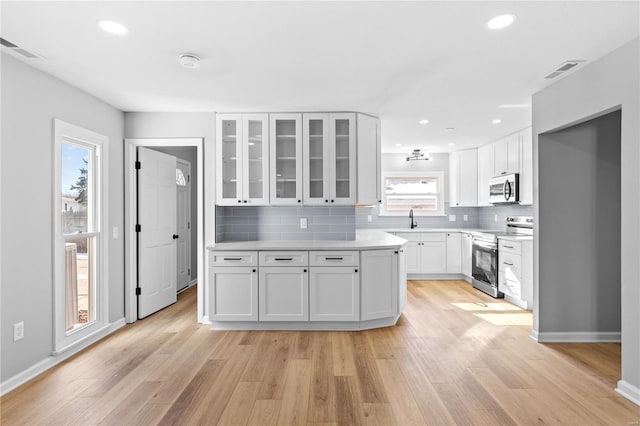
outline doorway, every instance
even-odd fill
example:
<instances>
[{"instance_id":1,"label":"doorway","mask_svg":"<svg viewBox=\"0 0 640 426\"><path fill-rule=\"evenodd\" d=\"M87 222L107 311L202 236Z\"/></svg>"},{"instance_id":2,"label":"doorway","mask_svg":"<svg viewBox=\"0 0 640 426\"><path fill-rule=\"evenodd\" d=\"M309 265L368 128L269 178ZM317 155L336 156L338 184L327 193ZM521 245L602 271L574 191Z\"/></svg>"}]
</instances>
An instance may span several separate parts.
<instances>
[{"instance_id":1,"label":"doorway","mask_svg":"<svg viewBox=\"0 0 640 426\"><path fill-rule=\"evenodd\" d=\"M135 167L137 151L140 146L176 157L172 180L176 186L175 204L182 203L182 214L187 232L176 231L179 240L176 248L180 247L182 251L177 250L178 260L172 274L176 285L175 290L196 284L198 279L203 279L204 248L202 232L204 219L203 192L203 140L199 138L168 138L164 139L125 139L125 262L126 266L125 285L125 318L128 323L136 321L139 317L137 288L144 271L138 267L139 255L137 244L136 226L139 215L139 208L137 204L136 171ZM180 186L177 181L180 172L188 184L180 196ZM202 286L198 286L198 301L202 300ZM177 206L175 216L180 216ZM180 227L176 221L176 230ZM198 305L198 311L203 309Z\"/></svg>"}]
</instances>

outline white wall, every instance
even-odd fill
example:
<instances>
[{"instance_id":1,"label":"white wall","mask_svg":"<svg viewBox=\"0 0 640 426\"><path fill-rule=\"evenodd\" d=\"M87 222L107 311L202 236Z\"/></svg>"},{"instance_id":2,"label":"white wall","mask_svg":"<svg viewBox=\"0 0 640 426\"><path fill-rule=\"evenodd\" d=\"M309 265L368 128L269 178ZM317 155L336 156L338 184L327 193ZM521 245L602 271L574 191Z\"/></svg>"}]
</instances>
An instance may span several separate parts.
<instances>
[{"instance_id":1,"label":"white wall","mask_svg":"<svg viewBox=\"0 0 640 426\"><path fill-rule=\"evenodd\" d=\"M41 72L3 53L1 70L2 108L1 125L2 149L1 168L2 220L0 234L2 248L1 349L1 381L6 380L49 357L52 350L53 335L52 324L52 269L53 261L52 242L53 204L53 119L57 118L109 137L107 167L110 181L107 206L110 226L123 227L123 171L122 167L124 115L121 111L47 74ZM110 228L103 231L109 239L109 311L110 322L124 318L124 239L112 240ZM25 322L25 339L13 343L13 324L20 321Z\"/></svg>"},{"instance_id":2,"label":"white wall","mask_svg":"<svg viewBox=\"0 0 640 426\"><path fill-rule=\"evenodd\" d=\"M539 203L540 196L538 154L539 145L538 134L561 129L620 107L622 116L621 143L621 178L622 184L621 243L622 379L618 384L618 391L640 403L640 308L640 282L637 278L640 274L640 229L638 223L640 216L640 116L639 100L640 86L639 82L640 68L639 62L640 39L636 38L608 55L564 78L533 96L534 180L535 231L538 236L544 224L537 220L541 214ZM534 239L534 304L538 303L539 291L543 291L544 285L539 279L539 270L545 266L539 263L540 243ZM539 307L534 305L534 331L539 331L540 321L538 317Z\"/></svg>"}]
</instances>

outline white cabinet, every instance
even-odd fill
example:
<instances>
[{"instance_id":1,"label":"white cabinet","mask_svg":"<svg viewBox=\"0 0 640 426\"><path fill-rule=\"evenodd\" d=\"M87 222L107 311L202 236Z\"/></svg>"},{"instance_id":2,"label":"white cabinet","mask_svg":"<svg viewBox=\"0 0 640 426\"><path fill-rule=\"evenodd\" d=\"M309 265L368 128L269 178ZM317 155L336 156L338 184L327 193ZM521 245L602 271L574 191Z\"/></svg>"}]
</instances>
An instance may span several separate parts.
<instances>
[{"instance_id":1,"label":"white cabinet","mask_svg":"<svg viewBox=\"0 0 640 426\"><path fill-rule=\"evenodd\" d=\"M477 149L457 151L450 153L450 176L449 195L451 207L461 206L477 206L478 198L478 153Z\"/></svg>"},{"instance_id":2,"label":"white cabinet","mask_svg":"<svg viewBox=\"0 0 640 426\"><path fill-rule=\"evenodd\" d=\"M533 204L533 157L532 134L532 128L530 127L519 132L520 144L520 171L519 182L520 204L525 205L529 205Z\"/></svg>"},{"instance_id":3,"label":"white cabinet","mask_svg":"<svg viewBox=\"0 0 640 426\"><path fill-rule=\"evenodd\" d=\"M354 113L334 114L304 114L303 121L303 132L304 146L303 150L304 202L307 205L354 205L356 200L356 117Z\"/></svg>"},{"instance_id":4,"label":"white cabinet","mask_svg":"<svg viewBox=\"0 0 640 426\"><path fill-rule=\"evenodd\" d=\"M406 265L408 274L434 274L447 272L447 245L445 233L429 233L425 232L421 233L406 233L398 232L396 235L407 240L406 251Z\"/></svg>"},{"instance_id":5,"label":"white cabinet","mask_svg":"<svg viewBox=\"0 0 640 426\"><path fill-rule=\"evenodd\" d=\"M473 239L472 234L464 232L465 233L461 233L461 270L463 274L467 277L472 278L472 247Z\"/></svg>"},{"instance_id":6,"label":"white cabinet","mask_svg":"<svg viewBox=\"0 0 640 426\"><path fill-rule=\"evenodd\" d=\"M461 273L462 269L462 238L460 232L448 232L446 236L446 272L452 274L457 274Z\"/></svg>"},{"instance_id":7,"label":"white cabinet","mask_svg":"<svg viewBox=\"0 0 640 426\"><path fill-rule=\"evenodd\" d=\"M362 114L357 114L357 198L356 203L362 205L371 205L381 203L381 142L380 121L378 118Z\"/></svg>"},{"instance_id":8,"label":"white cabinet","mask_svg":"<svg viewBox=\"0 0 640 426\"><path fill-rule=\"evenodd\" d=\"M308 264L308 252L304 251L260 251L259 256L259 321L309 321L309 287Z\"/></svg>"},{"instance_id":9,"label":"white cabinet","mask_svg":"<svg viewBox=\"0 0 640 426\"><path fill-rule=\"evenodd\" d=\"M359 321L360 315L360 288L359 251L310 251L309 256L310 274L309 279L310 321Z\"/></svg>"},{"instance_id":10,"label":"white cabinet","mask_svg":"<svg viewBox=\"0 0 640 426\"><path fill-rule=\"evenodd\" d=\"M269 205L269 198L268 174L269 170L268 114L217 114L216 119L216 201L218 205Z\"/></svg>"},{"instance_id":11,"label":"white cabinet","mask_svg":"<svg viewBox=\"0 0 640 426\"><path fill-rule=\"evenodd\" d=\"M478 158L478 176L477 189L478 193L477 198L478 202L477 203L478 206L492 206L489 202L489 184L490 180L494 175L494 148L493 144L490 144L479 147L477 152Z\"/></svg>"},{"instance_id":12,"label":"white cabinet","mask_svg":"<svg viewBox=\"0 0 640 426\"><path fill-rule=\"evenodd\" d=\"M503 239L499 239L499 260L498 289L505 294L505 299L525 309L532 309L533 303L533 274L532 241L515 241Z\"/></svg>"},{"instance_id":13,"label":"white cabinet","mask_svg":"<svg viewBox=\"0 0 640 426\"><path fill-rule=\"evenodd\" d=\"M406 244L399 248L398 253L398 283L399 293L398 300L399 304L398 313L401 313L406 305L408 296L407 281L406 253Z\"/></svg>"},{"instance_id":14,"label":"white cabinet","mask_svg":"<svg viewBox=\"0 0 640 426\"><path fill-rule=\"evenodd\" d=\"M387 250L367 250L361 252L361 320L371 320L396 316L398 312L398 254L397 250L389 249Z\"/></svg>"},{"instance_id":15,"label":"white cabinet","mask_svg":"<svg viewBox=\"0 0 640 426\"><path fill-rule=\"evenodd\" d=\"M303 193L302 188L303 168L302 161L303 157L302 138L302 114L270 114L270 201L271 205L293 205L302 204Z\"/></svg>"},{"instance_id":16,"label":"white cabinet","mask_svg":"<svg viewBox=\"0 0 640 426\"><path fill-rule=\"evenodd\" d=\"M258 289L257 252L218 252L211 255L210 260L210 269L208 286L209 302L209 318L213 321L258 321Z\"/></svg>"},{"instance_id":17,"label":"white cabinet","mask_svg":"<svg viewBox=\"0 0 640 426\"><path fill-rule=\"evenodd\" d=\"M520 170L520 141L518 133L514 133L494 143L494 176L513 173L518 173Z\"/></svg>"}]
</instances>

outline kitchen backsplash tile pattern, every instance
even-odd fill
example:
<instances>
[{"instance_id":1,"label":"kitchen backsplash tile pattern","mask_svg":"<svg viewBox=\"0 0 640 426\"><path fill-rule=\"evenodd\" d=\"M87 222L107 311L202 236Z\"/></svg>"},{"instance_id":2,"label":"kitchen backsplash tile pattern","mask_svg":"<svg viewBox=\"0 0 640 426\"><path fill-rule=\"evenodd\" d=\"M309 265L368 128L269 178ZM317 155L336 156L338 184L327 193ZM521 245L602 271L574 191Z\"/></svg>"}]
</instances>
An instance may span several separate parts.
<instances>
[{"instance_id":1,"label":"kitchen backsplash tile pattern","mask_svg":"<svg viewBox=\"0 0 640 426\"><path fill-rule=\"evenodd\" d=\"M355 240L356 219L355 207L351 206L329 207L316 207L306 206L302 207L268 206L253 207L249 206L237 207L228 207L216 206L216 242L231 241L274 240ZM307 218L307 229L301 229L300 223L301 218Z\"/></svg>"},{"instance_id":2,"label":"kitchen backsplash tile pattern","mask_svg":"<svg viewBox=\"0 0 640 426\"><path fill-rule=\"evenodd\" d=\"M484 207L477 208L479 217L478 220L478 227L482 229L502 229L506 227L506 218L509 216L533 216L533 206L507 205L502 206Z\"/></svg>"},{"instance_id":3,"label":"kitchen backsplash tile pattern","mask_svg":"<svg viewBox=\"0 0 640 426\"><path fill-rule=\"evenodd\" d=\"M478 217L477 208L466 208L458 207L450 208L447 202L445 205L445 216L415 216L414 219L418 224L418 228L478 228ZM396 216L379 216L379 206L356 208L356 227L362 229L362 228L371 229L405 228L410 228L410 222L408 215ZM455 219L450 221L450 215L454 215ZM371 215L372 222L368 221L368 215ZM467 221L464 221L464 215L467 215Z\"/></svg>"}]
</instances>

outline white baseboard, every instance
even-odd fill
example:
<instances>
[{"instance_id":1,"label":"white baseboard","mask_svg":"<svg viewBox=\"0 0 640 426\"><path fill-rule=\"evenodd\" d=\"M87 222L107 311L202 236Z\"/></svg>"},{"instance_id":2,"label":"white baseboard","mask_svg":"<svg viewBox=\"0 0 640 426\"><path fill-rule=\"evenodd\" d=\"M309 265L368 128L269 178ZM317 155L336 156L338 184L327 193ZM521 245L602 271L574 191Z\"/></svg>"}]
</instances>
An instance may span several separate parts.
<instances>
[{"instance_id":1,"label":"white baseboard","mask_svg":"<svg viewBox=\"0 0 640 426\"><path fill-rule=\"evenodd\" d=\"M466 275L453 273L449 274L444 273L438 274L432 274L412 273L408 273L407 276L408 280L464 280Z\"/></svg>"},{"instance_id":2,"label":"white baseboard","mask_svg":"<svg viewBox=\"0 0 640 426\"><path fill-rule=\"evenodd\" d=\"M197 284L198 280L197 278L192 280L191 280L188 285L188 287L191 287Z\"/></svg>"},{"instance_id":3,"label":"white baseboard","mask_svg":"<svg viewBox=\"0 0 640 426\"><path fill-rule=\"evenodd\" d=\"M27 369L0 383L0 395L3 395L18 387L61 362L101 339L114 332L126 324L125 319L122 318L111 323L82 342L56 355L52 355L40 361Z\"/></svg>"},{"instance_id":4,"label":"white baseboard","mask_svg":"<svg viewBox=\"0 0 640 426\"><path fill-rule=\"evenodd\" d=\"M621 332L540 332L533 330L530 333L529 337L538 342L543 343L585 343L608 342L621 342Z\"/></svg>"},{"instance_id":5,"label":"white baseboard","mask_svg":"<svg viewBox=\"0 0 640 426\"><path fill-rule=\"evenodd\" d=\"M640 388L637 387L623 380L618 380L617 385L615 391L636 404L640 406Z\"/></svg>"}]
</instances>

